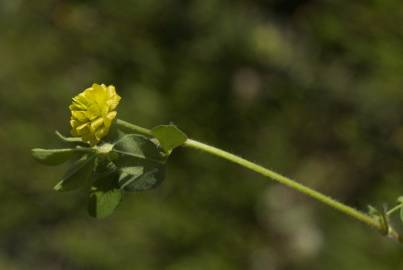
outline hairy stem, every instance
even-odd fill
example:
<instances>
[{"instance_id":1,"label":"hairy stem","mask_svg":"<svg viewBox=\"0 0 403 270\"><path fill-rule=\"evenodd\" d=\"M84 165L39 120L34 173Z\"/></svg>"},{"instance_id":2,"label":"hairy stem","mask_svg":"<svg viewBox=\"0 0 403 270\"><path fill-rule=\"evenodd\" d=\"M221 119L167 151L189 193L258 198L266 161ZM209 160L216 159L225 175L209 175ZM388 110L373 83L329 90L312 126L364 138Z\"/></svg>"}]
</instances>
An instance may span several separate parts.
<instances>
[{"instance_id":1,"label":"hairy stem","mask_svg":"<svg viewBox=\"0 0 403 270\"><path fill-rule=\"evenodd\" d=\"M401 242L402 238L391 227L387 228L377 219L368 215L367 214L342 203L334 199L315 190L271 170L233 154L215 147L191 139L187 139L184 145L185 147L199 150L224 159L234 163L271 179L302 193L335 209L367 225L392 238ZM120 127L148 136L152 136L151 131L147 129L127 122L119 119L118 118L117 123Z\"/></svg>"}]
</instances>

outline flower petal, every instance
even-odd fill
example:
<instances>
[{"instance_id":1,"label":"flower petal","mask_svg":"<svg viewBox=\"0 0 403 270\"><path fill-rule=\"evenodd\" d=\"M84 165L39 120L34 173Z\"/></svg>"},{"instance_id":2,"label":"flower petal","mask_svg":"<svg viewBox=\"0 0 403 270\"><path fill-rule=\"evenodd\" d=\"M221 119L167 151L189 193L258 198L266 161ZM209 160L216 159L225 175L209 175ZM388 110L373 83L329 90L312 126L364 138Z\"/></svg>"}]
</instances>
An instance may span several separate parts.
<instances>
[{"instance_id":1,"label":"flower petal","mask_svg":"<svg viewBox=\"0 0 403 270\"><path fill-rule=\"evenodd\" d=\"M116 117L117 113L115 110L120 102L121 98L116 92L115 87L112 85L107 86L104 84L98 84L94 83L92 86L86 89L80 94L73 98L73 101L69 108L71 112L71 117L70 124L72 128L71 132L73 136L81 137L85 141L92 145L96 144L104 137L108 134L112 122Z\"/></svg>"}]
</instances>

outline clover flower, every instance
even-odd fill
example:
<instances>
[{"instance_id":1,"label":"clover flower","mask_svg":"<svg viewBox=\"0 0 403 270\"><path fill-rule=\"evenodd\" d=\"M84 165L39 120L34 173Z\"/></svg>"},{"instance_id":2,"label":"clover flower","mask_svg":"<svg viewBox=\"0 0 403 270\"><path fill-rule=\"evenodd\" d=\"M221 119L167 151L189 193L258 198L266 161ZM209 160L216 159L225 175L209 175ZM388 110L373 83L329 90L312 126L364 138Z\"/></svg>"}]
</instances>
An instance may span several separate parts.
<instances>
[{"instance_id":1,"label":"clover flower","mask_svg":"<svg viewBox=\"0 0 403 270\"><path fill-rule=\"evenodd\" d=\"M115 87L112 85L107 86L103 84L99 85L94 83L92 86L86 89L81 93L73 98L73 101L69 108L71 112L71 118L70 123L72 128L71 132L74 137L81 137L83 141L88 143L93 146L100 142L101 139L105 137L108 133L112 123L117 114L116 110L115 110L119 103L121 98L116 92Z\"/></svg>"}]
</instances>

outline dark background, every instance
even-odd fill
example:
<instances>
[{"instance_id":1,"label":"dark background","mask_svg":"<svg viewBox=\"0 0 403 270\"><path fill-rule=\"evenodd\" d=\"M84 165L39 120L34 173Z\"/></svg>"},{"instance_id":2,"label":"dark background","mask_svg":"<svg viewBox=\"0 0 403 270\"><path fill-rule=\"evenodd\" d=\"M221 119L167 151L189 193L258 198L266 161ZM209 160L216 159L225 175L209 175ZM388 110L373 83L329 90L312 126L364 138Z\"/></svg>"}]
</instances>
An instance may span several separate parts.
<instances>
[{"instance_id":1,"label":"dark background","mask_svg":"<svg viewBox=\"0 0 403 270\"><path fill-rule=\"evenodd\" d=\"M384 238L364 225L308 198L227 162L196 151L179 149L169 163L166 181L156 190L144 193L128 194L114 215L104 220L96 220L87 216L85 193L58 193L51 190L66 168L47 168L35 163L30 156L31 147L59 147L54 129L69 134L69 105L72 97L95 82L115 85L123 99L119 108L119 117L146 127L173 122L193 137L249 158L363 210L369 205L392 204L403 191L402 153L403 149L403 3L399 0L345 1L314 1L138 0L63 1L59 0L0 0L0 174L0 269L165 269L169 270L284 269L364 269L368 270L403 269L403 247Z\"/></svg>"}]
</instances>

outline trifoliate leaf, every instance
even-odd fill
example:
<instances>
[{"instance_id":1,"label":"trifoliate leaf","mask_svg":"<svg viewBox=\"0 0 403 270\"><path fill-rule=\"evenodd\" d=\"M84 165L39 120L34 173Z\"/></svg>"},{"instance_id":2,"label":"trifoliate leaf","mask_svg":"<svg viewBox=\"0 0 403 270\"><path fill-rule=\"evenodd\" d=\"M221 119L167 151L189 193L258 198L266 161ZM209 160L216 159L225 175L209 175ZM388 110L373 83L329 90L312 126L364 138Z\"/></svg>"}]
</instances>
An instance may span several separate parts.
<instances>
[{"instance_id":1,"label":"trifoliate leaf","mask_svg":"<svg viewBox=\"0 0 403 270\"><path fill-rule=\"evenodd\" d=\"M153 136L158 139L159 142L162 148L168 153L169 153L175 148L184 144L187 139L187 138L186 134L179 129L174 125L170 124L172 125L161 125L156 127L151 130Z\"/></svg>"},{"instance_id":2,"label":"trifoliate leaf","mask_svg":"<svg viewBox=\"0 0 403 270\"><path fill-rule=\"evenodd\" d=\"M140 177L140 176L144 174L144 167L139 165L140 166L125 167L121 167L120 169L119 180L119 184L121 189L124 189L129 185L136 179Z\"/></svg>"},{"instance_id":3,"label":"trifoliate leaf","mask_svg":"<svg viewBox=\"0 0 403 270\"><path fill-rule=\"evenodd\" d=\"M36 149L32 149L32 154L34 158L35 159L41 163L46 165L50 165L52 166L61 164L73 158L75 153L77 153L77 149L46 149L34 148Z\"/></svg>"},{"instance_id":4,"label":"trifoliate leaf","mask_svg":"<svg viewBox=\"0 0 403 270\"><path fill-rule=\"evenodd\" d=\"M119 204L122 198L122 192L119 188L118 183L118 174L112 173L99 178L95 182L91 190L89 198L88 211L91 216L98 218L104 218L112 214Z\"/></svg>"},{"instance_id":5,"label":"trifoliate leaf","mask_svg":"<svg viewBox=\"0 0 403 270\"><path fill-rule=\"evenodd\" d=\"M92 217L99 218L104 218L112 214L117 207L120 203L122 196L121 190L117 189L114 189L106 191L99 191L91 192L89 201L88 212Z\"/></svg>"},{"instance_id":6,"label":"trifoliate leaf","mask_svg":"<svg viewBox=\"0 0 403 270\"><path fill-rule=\"evenodd\" d=\"M99 179L117 172L118 170L117 166L112 162L106 159L104 159L98 158L96 164L96 165L94 173L94 178L96 182Z\"/></svg>"},{"instance_id":7,"label":"trifoliate leaf","mask_svg":"<svg viewBox=\"0 0 403 270\"><path fill-rule=\"evenodd\" d=\"M143 136L133 134L129 134L124 136L116 142L114 144L113 151L117 153L122 155L129 156L139 159L146 160L154 162L161 163L165 162L165 158L160 152L157 146L149 139Z\"/></svg>"},{"instance_id":8,"label":"trifoliate leaf","mask_svg":"<svg viewBox=\"0 0 403 270\"><path fill-rule=\"evenodd\" d=\"M143 191L154 188L164 180L164 165L166 158L159 150L158 146L147 138L139 135L131 135L133 134L125 136L115 143L113 150L118 155L113 161L119 170L119 184L120 188L126 191Z\"/></svg>"},{"instance_id":9,"label":"trifoliate leaf","mask_svg":"<svg viewBox=\"0 0 403 270\"><path fill-rule=\"evenodd\" d=\"M120 188L126 191L145 191L157 187L164 179L165 174L164 171L164 166L157 164L148 164L150 165L142 164L138 164L138 166L128 167L122 167L120 173L119 182Z\"/></svg>"},{"instance_id":10,"label":"trifoliate leaf","mask_svg":"<svg viewBox=\"0 0 403 270\"><path fill-rule=\"evenodd\" d=\"M85 155L72 164L63 178L54 188L57 191L68 191L76 189L88 184L92 176L95 162L95 155Z\"/></svg>"}]
</instances>

